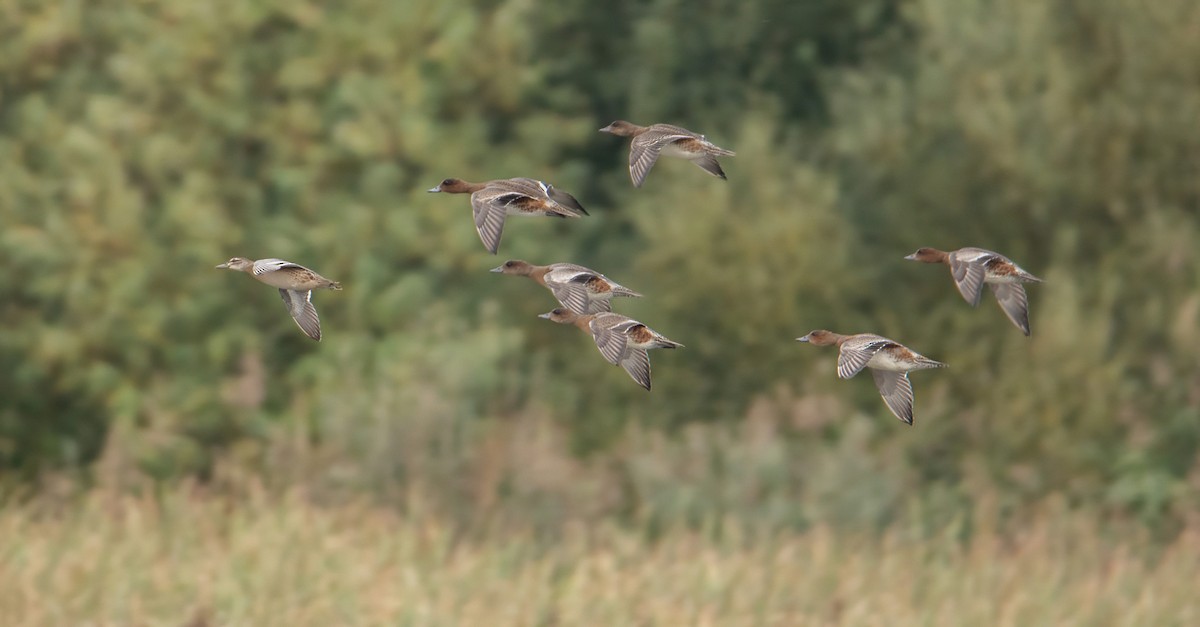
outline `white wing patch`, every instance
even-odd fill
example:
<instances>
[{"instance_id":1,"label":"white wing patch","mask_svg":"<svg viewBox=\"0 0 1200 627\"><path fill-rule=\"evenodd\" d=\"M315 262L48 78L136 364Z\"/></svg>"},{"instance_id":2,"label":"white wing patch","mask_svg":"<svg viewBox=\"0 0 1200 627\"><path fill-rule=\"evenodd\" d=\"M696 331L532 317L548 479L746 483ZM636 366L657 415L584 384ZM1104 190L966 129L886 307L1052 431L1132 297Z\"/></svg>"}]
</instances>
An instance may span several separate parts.
<instances>
[{"instance_id":1,"label":"white wing patch","mask_svg":"<svg viewBox=\"0 0 1200 627\"><path fill-rule=\"evenodd\" d=\"M274 258L256 260L253 265L253 275L258 276L291 267L304 269L303 266L283 260Z\"/></svg>"}]
</instances>

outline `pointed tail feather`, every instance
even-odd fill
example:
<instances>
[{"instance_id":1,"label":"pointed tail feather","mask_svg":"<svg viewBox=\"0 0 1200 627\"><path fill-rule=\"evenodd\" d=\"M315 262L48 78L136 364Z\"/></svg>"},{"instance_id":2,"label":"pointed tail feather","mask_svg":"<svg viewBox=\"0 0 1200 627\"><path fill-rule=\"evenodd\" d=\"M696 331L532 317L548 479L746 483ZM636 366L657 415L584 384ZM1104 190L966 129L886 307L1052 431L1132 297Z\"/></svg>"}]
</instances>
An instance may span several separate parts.
<instances>
[{"instance_id":1,"label":"pointed tail feather","mask_svg":"<svg viewBox=\"0 0 1200 627\"><path fill-rule=\"evenodd\" d=\"M918 356L917 361L919 367L915 369L925 369L948 368L947 364L933 360L923 356Z\"/></svg>"}]
</instances>

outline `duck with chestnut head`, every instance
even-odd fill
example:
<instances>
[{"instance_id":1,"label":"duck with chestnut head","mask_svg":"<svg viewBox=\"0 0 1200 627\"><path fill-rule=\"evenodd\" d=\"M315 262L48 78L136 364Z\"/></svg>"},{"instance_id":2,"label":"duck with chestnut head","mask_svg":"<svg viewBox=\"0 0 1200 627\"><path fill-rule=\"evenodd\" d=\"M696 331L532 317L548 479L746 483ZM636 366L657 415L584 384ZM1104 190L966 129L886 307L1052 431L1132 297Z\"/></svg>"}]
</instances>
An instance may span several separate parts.
<instances>
[{"instance_id":1,"label":"duck with chestnut head","mask_svg":"<svg viewBox=\"0 0 1200 627\"><path fill-rule=\"evenodd\" d=\"M522 260L509 260L500 266L493 268L490 272L516 276L526 276L550 290L561 305L581 314L611 312L611 303L614 297L640 297L642 295L619 284L600 273L585 267L568 263L558 263L547 265L535 265Z\"/></svg>"},{"instance_id":2,"label":"duck with chestnut head","mask_svg":"<svg viewBox=\"0 0 1200 627\"><path fill-rule=\"evenodd\" d=\"M591 334L598 349L609 363L621 366L632 379L647 390L651 390L651 373L648 351L659 348L674 349L684 345L667 338L637 320L616 313L580 314L567 308L557 308L539 316L560 324L571 324Z\"/></svg>"},{"instance_id":3,"label":"duck with chestnut head","mask_svg":"<svg viewBox=\"0 0 1200 627\"><path fill-rule=\"evenodd\" d=\"M992 290L1000 307L1013 324L1027 336L1031 335L1028 311L1028 298L1022 283L1039 283L1041 279L1024 270L1004 255L985 249L969 247L947 252L935 248L923 247L904 258L907 260L947 265L958 290L965 300L973 306L977 306L981 300L982 289L985 284Z\"/></svg>"},{"instance_id":4,"label":"duck with chestnut head","mask_svg":"<svg viewBox=\"0 0 1200 627\"><path fill-rule=\"evenodd\" d=\"M472 183L456 178L448 178L427 191L431 193L443 192L454 194L466 193L470 195L476 229L481 240L489 252L496 255L507 216L543 216L567 218L576 218L587 215L587 211L572 195L560 190L545 182L527 178L518 178L495 180L482 183Z\"/></svg>"},{"instance_id":5,"label":"duck with chestnut head","mask_svg":"<svg viewBox=\"0 0 1200 627\"><path fill-rule=\"evenodd\" d=\"M895 416L909 425L913 425L913 390L908 377L908 371L947 367L942 363L925 357L895 341L875 334L865 334L844 335L821 329L813 331L796 340L819 346L835 346L839 347L838 377L845 379L852 378L864 368L870 368L877 387L886 405Z\"/></svg>"},{"instance_id":6,"label":"duck with chestnut head","mask_svg":"<svg viewBox=\"0 0 1200 627\"><path fill-rule=\"evenodd\" d=\"M717 159L721 156L735 156L735 152L720 147L707 140L704 135L677 126L666 124L655 124L648 126L640 126L624 120L617 120L598 131L622 137L631 137L629 168L634 187L641 187L648 173L660 156L665 156L686 159L710 174L722 179L727 179Z\"/></svg>"}]
</instances>

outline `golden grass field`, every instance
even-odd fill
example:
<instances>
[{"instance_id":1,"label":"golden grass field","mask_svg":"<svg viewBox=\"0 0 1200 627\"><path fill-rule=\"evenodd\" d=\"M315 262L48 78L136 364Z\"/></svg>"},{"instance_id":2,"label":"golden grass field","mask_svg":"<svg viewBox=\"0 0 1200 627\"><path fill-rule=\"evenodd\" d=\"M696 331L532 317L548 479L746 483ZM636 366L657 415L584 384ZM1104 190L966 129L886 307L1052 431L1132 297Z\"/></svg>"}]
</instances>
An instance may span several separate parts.
<instances>
[{"instance_id":1,"label":"golden grass field","mask_svg":"<svg viewBox=\"0 0 1200 627\"><path fill-rule=\"evenodd\" d=\"M568 529L552 538L495 530L459 534L434 517L363 504L315 505L296 493L276 497L262 493L236 498L206 496L194 489L178 488L156 498L119 496L96 490L65 501L8 504L0 512L0 623L6 626L41 625L292 625L1061 625L1200 625L1200 530L1193 525L1164 547L1130 537L1109 537L1087 518L1062 512L1041 514L1021 531L1002 533L980 528L965 543L953 532L924 539L899 533L865 536L818 526L803 532L755 537L725 525L719 532L667 531L651 542L643 533L602 523Z\"/></svg>"}]
</instances>

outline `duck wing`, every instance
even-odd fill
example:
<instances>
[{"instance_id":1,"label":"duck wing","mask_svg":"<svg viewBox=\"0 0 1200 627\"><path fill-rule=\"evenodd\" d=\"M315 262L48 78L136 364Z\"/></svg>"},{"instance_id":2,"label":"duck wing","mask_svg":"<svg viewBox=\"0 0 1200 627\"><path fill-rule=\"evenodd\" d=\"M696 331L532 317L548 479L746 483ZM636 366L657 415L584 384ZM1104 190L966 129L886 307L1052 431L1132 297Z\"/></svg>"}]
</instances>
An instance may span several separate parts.
<instances>
[{"instance_id":1,"label":"duck wing","mask_svg":"<svg viewBox=\"0 0 1200 627\"><path fill-rule=\"evenodd\" d=\"M999 305L1009 319L1027 336L1031 334L1028 317L1028 305L1027 296L1023 286L1018 283L993 283L989 285L995 295Z\"/></svg>"},{"instance_id":2,"label":"duck wing","mask_svg":"<svg viewBox=\"0 0 1200 627\"><path fill-rule=\"evenodd\" d=\"M673 142L685 139L696 139L697 135L683 129L666 125L657 125L632 139L630 152L629 163L631 178L635 187L641 187L648 173L656 162L663 147Z\"/></svg>"},{"instance_id":3,"label":"duck wing","mask_svg":"<svg viewBox=\"0 0 1200 627\"><path fill-rule=\"evenodd\" d=\"M304 333L314 340L321 341L321 333L320 322L315 308L311 302L311 291L303 291L283 289L279 289L279 293L285 304L289 313Z\"/></svg>"},{"instance_id":4,"label":"duck wing","mask_svg":"<svg viewBox=\"0 0 1200 627\"><path fill-rule=\"evenodd\" d=\"M911 384L906 373L884 370L871 369L871 371L876 385L886 405L895 416L909 425L913 425L913 413L912 409L914 396Z\"/></svg>"},{"instance_id":5,"label":"duck wing","mask_svg":"<svg viewBox=\"0 0 1200 627\"><path fill-rule=\"evenodd\" d=\"M871 335L861 335L847 339L840 347L838 363L838 377L845 379L851 378L862 370L876 353L885 348L898 345L898 343L883 337Z\"/></svg>"}]
</instances>

